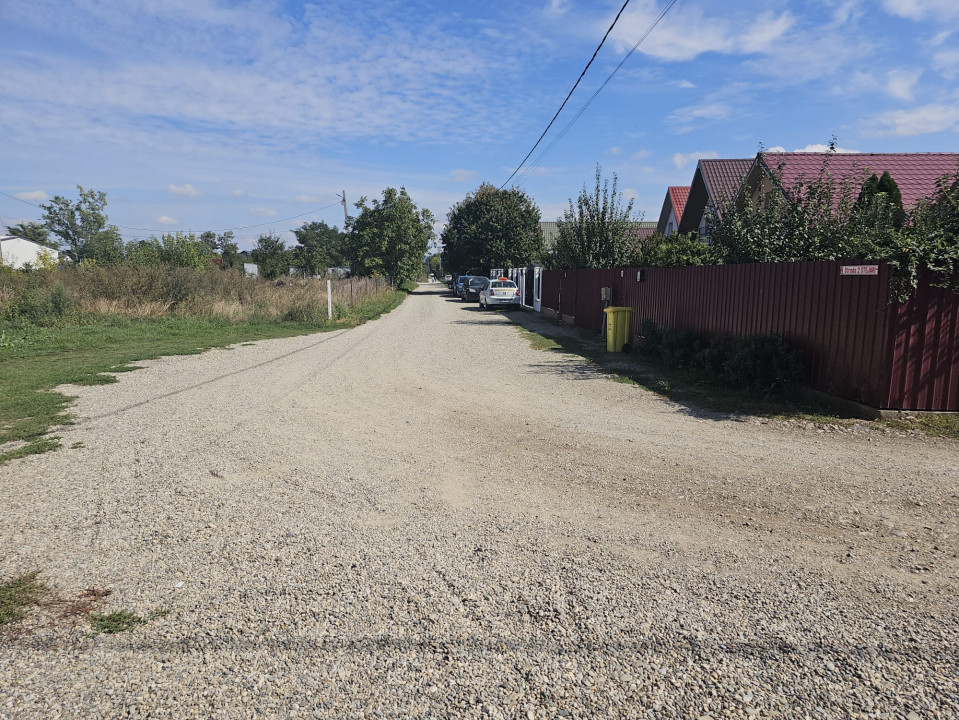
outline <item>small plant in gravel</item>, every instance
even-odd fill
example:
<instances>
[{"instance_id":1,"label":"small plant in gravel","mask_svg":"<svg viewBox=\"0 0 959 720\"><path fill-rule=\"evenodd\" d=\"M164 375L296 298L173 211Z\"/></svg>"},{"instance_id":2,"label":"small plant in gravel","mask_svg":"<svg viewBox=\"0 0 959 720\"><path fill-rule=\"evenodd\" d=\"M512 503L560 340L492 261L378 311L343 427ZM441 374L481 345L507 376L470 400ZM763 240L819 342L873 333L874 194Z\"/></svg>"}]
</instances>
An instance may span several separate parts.
<instances>
[{"instance_id":1,"label":"small plant in gravel","mask_svg":"<svg viewBox=\"0 0 959 720\"><path fill-rule=\"evenodd\" d=\"M13 580L0 584L0 626L17 620L23 615L25 608L37 604L48 589L38 578L39 573L35 571L21 576Z\"/></svg>"},{"instance_id":2,"label":"small plant in gravel","mask_svg":"<svg viewBox=\"0 0 959 720\"><path fill-rule=\"evenodd\" d=\"M107 614L99 614L91 613L88 618L93 628L93 637L101 633L114 634L130 630L139 625L145 624L148 620L129 610L120 610Z\"/></svg>"}]
</instances>

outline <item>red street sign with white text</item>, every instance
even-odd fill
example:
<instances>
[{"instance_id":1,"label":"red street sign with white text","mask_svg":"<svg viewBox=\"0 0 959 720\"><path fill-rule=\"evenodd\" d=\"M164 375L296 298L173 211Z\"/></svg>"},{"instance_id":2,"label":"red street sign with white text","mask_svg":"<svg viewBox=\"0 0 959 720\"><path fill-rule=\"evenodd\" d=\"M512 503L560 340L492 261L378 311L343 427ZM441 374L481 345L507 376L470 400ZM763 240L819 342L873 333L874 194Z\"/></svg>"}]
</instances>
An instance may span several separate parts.
<instances>
[{"instance_id":1,"label":"red street sign with white text","mask_svg":"<svg viewBox=\"0 0 959 720\"><path fill-rule=\"evenodd\" d=\"M841 275L879 275L879 265L849 265L847 266L841 266Z\"/></svg>"}]
</instances>

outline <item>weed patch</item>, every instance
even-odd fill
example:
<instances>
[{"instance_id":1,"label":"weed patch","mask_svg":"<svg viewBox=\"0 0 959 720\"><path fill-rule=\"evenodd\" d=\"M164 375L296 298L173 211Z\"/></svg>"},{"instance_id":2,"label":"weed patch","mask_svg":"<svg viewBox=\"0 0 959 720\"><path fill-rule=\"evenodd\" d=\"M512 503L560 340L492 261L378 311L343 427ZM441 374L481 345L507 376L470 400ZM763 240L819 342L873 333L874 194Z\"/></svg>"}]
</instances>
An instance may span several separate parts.
<instances>
[{"instance_id":1,"label":"weed patch","mask_svg":"<svg viewBox=\"0 0 959 720\"><path fill-rule=\"evenodd\" d=\"M959 414L923 414L919 415L906 415L903 419L895 418L883 420L883 424L889 427L902 430L918 430L926 434L939 437L945 437L959 440Z\"/></svg>"},{"instance_id":2,"label":"weed patch","mask_svg":"<svg viewBox=\"0 0 959 720\"><path fill-rule=\"evenodd\" d=\"M13 580L0 584L0 626L17 620L22 617L27 607L38 604L43 595L47 592L47 588L38 578L39 572L33 572L21 576Z\"/></svg>"},{"instance_id":3,"label":"weed patch","mask_svg":"<svg viewBox=\"0 0 959 720\"><path fill-rule=\"evenodd\" d=\"M94 637L100 633L113 634L131 630L139 625L147 624L148 620L129 610L119 610L108 614L101 614L91 613L88 617L90 623L93 629L92 633Z\"/></svg>"}]
</instances>

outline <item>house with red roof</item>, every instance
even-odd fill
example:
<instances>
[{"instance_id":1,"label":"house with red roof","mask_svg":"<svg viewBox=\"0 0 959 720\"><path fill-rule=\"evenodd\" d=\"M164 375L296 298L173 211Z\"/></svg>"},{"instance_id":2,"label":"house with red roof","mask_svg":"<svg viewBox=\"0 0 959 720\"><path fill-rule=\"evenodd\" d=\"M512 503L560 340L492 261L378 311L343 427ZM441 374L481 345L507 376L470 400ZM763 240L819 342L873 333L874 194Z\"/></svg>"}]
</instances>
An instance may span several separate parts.
<instances>
[{"instance_id":1,"label":"house with red roof","mask_svg":"<svg viewBox=\"0 0 959 720\"><path fill-rule=\"evenodd\" d=\"M689 192L689 186L669 186L667 191L656 228L657 233L668 236L677 230L679 224L679 220L682 216Z\"/></svg>"},{"instance_id":2,"label":"house with red roof","mask_svg":"<svg viewBox=\"0 0 959 720\"><path fill-rule=\"evenodd\" d=\"M711 209L721 215L723 205L736 199L747 175L755 163L751 157L746 159L703 159L699 160L678 225L678 233L698 233L701 238L708 241L706 218Z\"/></svg>"},{"instance_id":3,"label":"house with red roof","mask_svg":"<svg viewBox=\"0 0 959 720\"><path fill-rule=\"evenodd\" d=\"M911 210L922 199L931 199L935 195L938 181L945 176L953 177L959 169L959 153L766 153L758 153L747 175L744 185L745 195L752 200L781 188L788 192L799 181L811 181L827 175L839 183L850 182L854 200L858 195L864 182L873 174L880 176L887 171L900 189L904 209Z\"/></svg>"}]
</instances>

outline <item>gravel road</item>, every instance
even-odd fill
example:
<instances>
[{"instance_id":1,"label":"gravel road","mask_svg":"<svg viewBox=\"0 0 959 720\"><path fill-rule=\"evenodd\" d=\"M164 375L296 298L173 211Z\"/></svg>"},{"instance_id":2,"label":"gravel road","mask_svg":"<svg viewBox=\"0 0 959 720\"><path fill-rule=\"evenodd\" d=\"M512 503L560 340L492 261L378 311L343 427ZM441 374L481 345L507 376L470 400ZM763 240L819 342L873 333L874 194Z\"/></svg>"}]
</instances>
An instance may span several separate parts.
<instances>
[{"instance_id":1,"label":"gravel road","mask_svg":"<svg viewBox=\"0 0 959 720\"><path fill-rule=\"evenodd\" d=\"M78 423L63 430L64 449L0 466L0 577L38 569L55 595L21 622L0 628L0 718L373 718L880 718L918 720L959 718L959 444L867 428L844 432L706 414L604 377L575 357L533 349L515 326L545 323L531 313L492 313L459 303L426 284L393 313L356 329L238 346L150 362L113 385L75 388ZM150 620L128 632L92 636L85 612L133 611Z\"/></svg>"}]
</instances>

